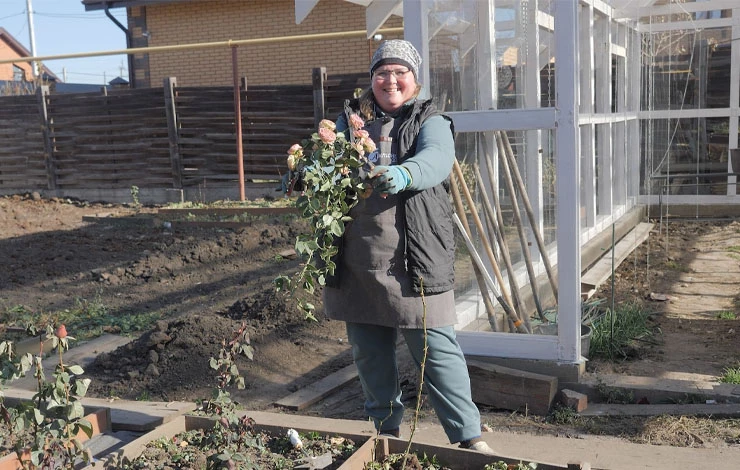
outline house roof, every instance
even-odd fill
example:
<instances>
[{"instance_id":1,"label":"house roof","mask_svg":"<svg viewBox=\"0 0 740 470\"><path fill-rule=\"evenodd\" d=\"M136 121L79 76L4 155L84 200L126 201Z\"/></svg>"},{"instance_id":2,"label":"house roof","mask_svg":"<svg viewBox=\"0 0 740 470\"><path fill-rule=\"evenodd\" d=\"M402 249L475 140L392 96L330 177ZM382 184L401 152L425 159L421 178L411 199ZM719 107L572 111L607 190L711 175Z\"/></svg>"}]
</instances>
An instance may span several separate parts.
<instances>
[{"instance_id":1,"label":"house roof","mask_svg":"<svg viewBox=\"0 0 740 470\"><path fill-rule=\"evenodd\" d=\"M31 52L16 39L4 28L0 26L0 41L5 42L13 51L17 53L19 57L28 57L32 56ZM41 74L56 81L60 81L58 77L45 66L41 65Z\"/></svg>"},{"instance_id":2,"label":"house roof","mask_svg":"<svg viewBox=\"0 0 740 470\"><path fill-rule=\"evenodd\" d=\"M103 10L107 7L108 9L147 5L171 3L181 3L192 0L81 0L84 6L86 11Z\"/></svg>"}]
</instances>

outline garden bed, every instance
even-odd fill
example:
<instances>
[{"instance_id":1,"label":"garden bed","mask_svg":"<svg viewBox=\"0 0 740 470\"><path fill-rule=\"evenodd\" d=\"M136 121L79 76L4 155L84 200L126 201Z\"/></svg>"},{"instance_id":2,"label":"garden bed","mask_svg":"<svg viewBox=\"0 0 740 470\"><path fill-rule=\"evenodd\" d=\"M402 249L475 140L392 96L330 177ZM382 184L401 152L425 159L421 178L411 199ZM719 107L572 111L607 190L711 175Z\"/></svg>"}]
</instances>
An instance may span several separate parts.
<instances>
[{"instance_id":1,"label":"garden bed","mask_svg":"<svg viewBox=\"0 0 740 470\"><path fill-rule=\"evenodd\" d=\"M300 433L310 455L317 456L323 452L332 452L332 461L327 467L315 467L330 470L361 470L371 468L394 469L401 468L402 455L407 451L408 442L402 439L390 439L369 435L365 422L358 422L354 429L347 429L347 420L333 420L295 416L293 421L289 416L275 415L273 420L269 413L257 412L253 427L255 435L260 435L264 442L270 439L285 439L288 429L292 428ZM152 448L164 448L164 440L176 448L191 448L187 436L193 436L192 431L205 431L206 436L216 423L215 419L200 416L184 415L146 434L126 445L113 454L100 459L95 466L90 466L83 470L99 469L101 464L103 469L136 469L162 465L161 452L148 452ZM520 464L527 465L535 463L538 470L576 469L590 469L589 464L580 462L566 465L561 465L545 462L524 462L506 457L492 456L454 447L412 442L409 451L410 458L406 468L418 468L419 462L423 462L423 468L458 470L513 468ZM269 467L270 458L275 459L274 451L281 446L271 445L272 457L259 456L266 446L255 445L254 452L252 463L265 470L272 468L294 468L294 458L298 464L303 454L283 445L286 460ZM195 455L198 451L192 448L187 457L177 457L203 461L204 457ZM148 457L136 460L143 455ZM288 425L292 420L294 425Z\"/></svg>"},{"instance_id":2,"label":"garden bed","mask_svg":"<svg viewBox=\"0 0 740 470\"><path fill-rule=\"evenodd\" d=\"M112 427L110 408L99 408L85 415L84 419L90 422L92 429L92 434L89 436L81 431L77 434L76 438L81 444L89 443L91 439L104 433L111 431ZM0 470L16 470L24 467L23 466L16 453L12 450L0 445ZM23 455L23 460L30 459L27 453ZM93 450L93 458L95 456Z\"/></svg>"}]
</instances>

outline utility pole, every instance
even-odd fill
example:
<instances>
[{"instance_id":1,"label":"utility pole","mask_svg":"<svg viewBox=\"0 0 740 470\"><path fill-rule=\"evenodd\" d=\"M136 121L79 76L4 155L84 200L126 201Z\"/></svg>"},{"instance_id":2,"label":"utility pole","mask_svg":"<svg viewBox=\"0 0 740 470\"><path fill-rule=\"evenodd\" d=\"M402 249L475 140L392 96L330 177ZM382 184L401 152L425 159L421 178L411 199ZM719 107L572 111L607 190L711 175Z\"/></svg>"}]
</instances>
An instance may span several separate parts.
<instances>
[{"instance_id":1,"label":"utility pole","mask_svg":"<svg viewBox=\"0 0 740 470\"><path fill-rule=\"evenodd\" d=\"M31 54L34 58L36 55L36 51L35 38L33 18L32 0L26 0L27 6L27 14L29 33L31 50ZM34 61L31 65L32 65L32 75L34 79L39 75L39 69L38 62Z\"/></svg>"}]
</instances>

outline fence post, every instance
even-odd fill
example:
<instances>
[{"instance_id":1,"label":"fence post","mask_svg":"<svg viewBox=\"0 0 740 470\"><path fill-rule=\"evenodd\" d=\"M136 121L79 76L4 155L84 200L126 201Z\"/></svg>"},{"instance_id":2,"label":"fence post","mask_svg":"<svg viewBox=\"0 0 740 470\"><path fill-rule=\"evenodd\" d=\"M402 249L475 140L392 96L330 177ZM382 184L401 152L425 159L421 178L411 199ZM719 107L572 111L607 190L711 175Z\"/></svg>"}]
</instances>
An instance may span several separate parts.
<instances>
[{"instance_id":1,"label":"fence post","mask_svg":"<svg viewBox=\"0 0 740 470\"><path fill-rule=\"evenodd\" d=\"M42 125L42 137L44 140L44 147L45 163L47 174L47 185L49 190L57 190L56 166L54 160L53 149L51 143L51 131L46 98L49 96L49 87L45 85L37 87L36 92L39 114Z\"/></svg>"},{"instance_id":2,"label":"fence post","mask_svg":"<svg viewBox=\"0 0 740 470\"><path fill-rule=\"evenodd\" d=\"M243 101L240 109L242 121L242 125L244 128L242 132L242 141L243 143L244 135L249 133L250 129L249 120L244 121L243 116L247 113L248 97L247 90L248 92L248 80L246 75L240 78L240 89L243 94ZM249 147L245 151L243 148L243 154L242 156L243 160L244 172L248 172L250 163L249 160Z\"/></svg>"},{"instance_id":3,"label":"fence post","mask_svg":"<svg viewBox=\"0 0 740 470\"><path fill-rule=\"evenodd\" d=\"M327 76L326 67L312 68L313 99L314 103L314 128L318 128L320 121L325 118L325 108L326 104L325 99L325 92L324 87Z\"/></svg>"},{"instance_id":4,"label":"fence post","mask_svg":"<svg viewBox=\"0 0 740 470\"><path fill-rule=\"evenodd\" d=\"M179 132L177 120L175 97L176 77L166 77L163 82L166 116L168 129L169 147L173 177L173 187L179 189L183 188L182 179L182 165L181 156L179 150Z\"/></svg>"}]
</instances>

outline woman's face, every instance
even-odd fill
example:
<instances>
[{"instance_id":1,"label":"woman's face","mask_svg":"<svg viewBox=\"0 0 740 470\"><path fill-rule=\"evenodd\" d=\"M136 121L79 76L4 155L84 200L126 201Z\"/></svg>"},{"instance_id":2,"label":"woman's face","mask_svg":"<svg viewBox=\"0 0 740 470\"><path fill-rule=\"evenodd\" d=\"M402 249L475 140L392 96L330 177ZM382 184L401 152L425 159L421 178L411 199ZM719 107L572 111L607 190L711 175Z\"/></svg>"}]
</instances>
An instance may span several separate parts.
<instances>
[{"instance_id":1,"label":"woman's face","mask_svg":"<svg viewBox=\"0 0 740 470\"><path fill-rule=\"evenodd\" d=\"M373 72L372 81L372 89L376 103L386 113L393 113L400 109L402 105L411 99L415 94L417 86L415 77L413 73L408 67L398 64L385 64L380 66Z\"/></svg>"}]
</instances>

